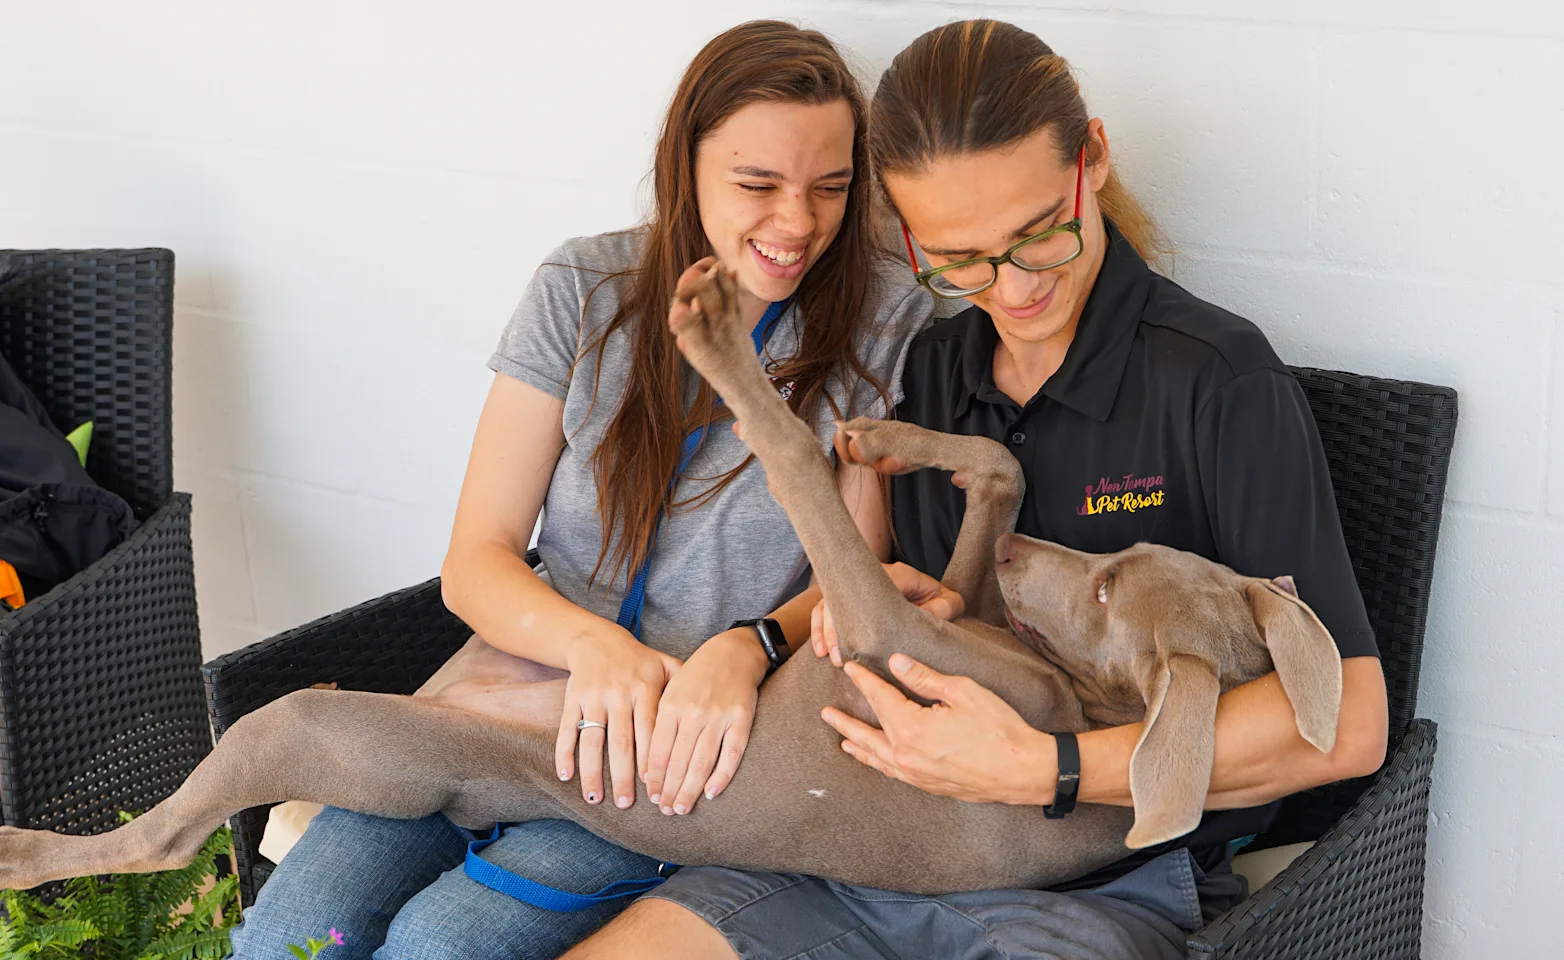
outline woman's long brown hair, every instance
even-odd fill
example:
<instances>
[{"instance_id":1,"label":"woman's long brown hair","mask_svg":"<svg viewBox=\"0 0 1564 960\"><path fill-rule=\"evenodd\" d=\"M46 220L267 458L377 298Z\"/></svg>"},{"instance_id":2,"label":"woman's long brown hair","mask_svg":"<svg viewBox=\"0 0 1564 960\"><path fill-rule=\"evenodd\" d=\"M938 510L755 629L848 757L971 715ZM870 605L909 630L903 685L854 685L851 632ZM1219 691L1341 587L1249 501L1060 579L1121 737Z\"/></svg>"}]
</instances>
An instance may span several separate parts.
<instances>
[{"instance_id":1,"label":"woman's long brown hair","mask_svg":"<svg viewBox=\"0 0 1564 960\"><path fill-rule=\"evenodd\" d=\"M865 104L852 73L825 35L778 21L755 21L732 28L707 43L687 68L669 107L655 150L652 209L642 231L639 264L603 280L623 283L620 305L599 337L583 353L596 349L600 360L609 335L627 327L633 344L632 364L623 396L592 462L603 534L593 581L606 567L610 580L640 567L664 511L700 505L731 483L748 459L697 493L674 504L669 481L678 466L683 439L694 429L727 415L704 380L692 408L684 407L685 382L694 374L677 350L665 319L678 276L692 263L711 253L696 203L695 161L698 145L737 110L752 103L849 104L855 125L852 155L854 174L839 235L806 274L792 301L803 326L797 355L781 364L774 375L794 381L790 404L801 415L813 417L829 406L834 417L842 414L826 389L833 376L848 389L855 378L865 378L884 394L857 357L858 329L869 302L873 260Z\"/></svg>"},{"instance_id":2,"label":"woman's long brown hair","mask_svg":"<svg viewBox=\"0 0 1564 960\"><path fill-rule=\"evenodd\" d=\"M870 150L877 177L893 171L918 172L937 158L1006 147L1046 127L1054 132L1062 162L1073 167L1084 144L1088 166L1102 160L1095 142L1088 143L1089 114L1069 64L1033 33L1003 21L979 19L948 24L923 34L898 55L882 76L872 102ZM1155 262L1167 248L1150 217L1111 169L1097 196L1099 206L1142 257Z\"/></svg>"}]
</instances>

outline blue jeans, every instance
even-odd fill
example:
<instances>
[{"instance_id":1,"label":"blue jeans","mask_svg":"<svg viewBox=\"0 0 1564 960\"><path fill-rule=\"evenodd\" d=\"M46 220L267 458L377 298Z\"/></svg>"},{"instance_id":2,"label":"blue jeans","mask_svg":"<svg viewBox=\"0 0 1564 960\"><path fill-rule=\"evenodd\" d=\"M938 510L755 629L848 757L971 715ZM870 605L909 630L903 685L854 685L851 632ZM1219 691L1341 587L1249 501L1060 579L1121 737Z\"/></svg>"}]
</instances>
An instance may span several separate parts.
<instances>
[{"instance_id":1,"label":"blue jeans","mask_svg":"<svg viewBox=\"0 0 1564 960\"><path fill-rule=\"evenodd\" d=\"M392 820L327 807L315 820L270 878L232 935L236 960L294 960L286 947L337 929L345 944L328 950L330 960L487 960L542 960L558 956L612 918L635 898L628 897L576 913L555 913L537 908L482 886L466 876L462 868L468 838L442 814L418 820ZM654 875L659 862L603 841L572 822L549 820L514 825L480 854L485 859L531 879L571 892L591 893L613 881Z\"/></svg>"}]
</instances>

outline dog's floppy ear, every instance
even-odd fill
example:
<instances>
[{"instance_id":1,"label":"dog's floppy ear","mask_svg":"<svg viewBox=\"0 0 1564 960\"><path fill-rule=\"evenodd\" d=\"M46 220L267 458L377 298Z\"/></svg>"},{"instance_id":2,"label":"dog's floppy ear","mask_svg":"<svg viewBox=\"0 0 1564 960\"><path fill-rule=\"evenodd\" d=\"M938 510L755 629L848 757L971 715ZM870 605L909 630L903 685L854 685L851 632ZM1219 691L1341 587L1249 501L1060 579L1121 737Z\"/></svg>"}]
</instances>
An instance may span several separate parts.
<instances>
[{"instance_id":1,"label":"dog's floppy ear","mask_svg":"<svg viewBox=\"0 0 1564 960\"><path fill-rule=\"evenodd\" d=\"M1290 578L1279 578L1275 581L1257 579L1250 582L1246 590L1256 625L1269 650L1276 671L1294 710L1299 731L1304 739L1323 752L1329 752L1334 747L1342 695L1342 672L1340 656L1334 640L1315 614L1297 595Z\"/></svg>"},{"instance_id":2,"label":"dog's floppy ear","mask_svg":"<svg viewBox=\"0 0 1564 960\"><path fill-rule=\"evenodd\" d=\"M1126 838L1126 845L1135 850L1181 836L1198 826L1209 788L1214 748L1214 723L1220 686L1213 664L1194 655L1167 652L1159 634L1155 664L1142 682L1147 707L1142 734L1130 761L1130 785L1135 811L1135 823Z\"/></svg>"}]
</instances>

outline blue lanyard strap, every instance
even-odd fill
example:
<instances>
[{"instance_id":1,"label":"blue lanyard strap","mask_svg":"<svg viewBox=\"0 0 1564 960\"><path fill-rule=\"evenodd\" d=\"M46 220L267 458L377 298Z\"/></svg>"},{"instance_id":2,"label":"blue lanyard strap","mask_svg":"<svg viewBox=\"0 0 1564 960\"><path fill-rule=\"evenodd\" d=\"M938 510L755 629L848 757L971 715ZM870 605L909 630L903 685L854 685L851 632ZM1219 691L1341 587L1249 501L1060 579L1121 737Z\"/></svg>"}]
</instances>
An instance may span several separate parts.
<instances>
[{"instance_id":1,"label":"blue lanyard strap","mask_svg":"<svg viewBox=\"0 0 1564 960\"><path fill-rule=\"evenodd\" d=\"M530 880L480 857L477 853L498 839L503 825L497 824L489 837L470 841L464 863L464 873L480 884L534 906L554 912L574 912L588 909L602 903L647 892L662 883L679 867L665 862L659 865L656 876L646 878L613 882L590 894L576 894Z\"/></svg>"},{"instance_id":2,"label":"blue lanyard strap","mask_svg":"<svg viewBox=\"0 0 1564 960\"><path fill-rule=\"evenodd\" d=\"M640 639L645 597L645 586L655 542L655 530L645 558L632 578L617 618L617 624ZM752 339L757 355L762 353L779 319L786 310L789 300L771 303L752 332ZM688 468L704 437L705 427L696 427L683 441L679 464L669 484L670 491Z\"/></svg>"}]
</instances>

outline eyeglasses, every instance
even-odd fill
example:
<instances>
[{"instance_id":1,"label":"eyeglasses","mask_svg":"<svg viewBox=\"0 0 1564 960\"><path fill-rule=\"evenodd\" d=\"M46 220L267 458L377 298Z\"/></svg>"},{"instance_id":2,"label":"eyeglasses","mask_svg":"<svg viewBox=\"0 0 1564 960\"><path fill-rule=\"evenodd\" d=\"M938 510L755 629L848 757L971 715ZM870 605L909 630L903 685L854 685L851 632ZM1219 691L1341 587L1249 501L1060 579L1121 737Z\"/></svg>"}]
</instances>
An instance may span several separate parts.
<instances>
[{"instance_id":1,"label":"eyeglasses","mask_svg":"<svg viewBox=\"0 0 1564 960\"><path fill-rule=\"evenodd\" d=\"M1084 250L1081 214L1081 188L1083 180L1085 145L1079 155L1073 217L1070 221L1021 240L1000 256L971 258L924 270L919 268L910 232L903 220L901 225L915 279L934 294L946 298L959 298L973 295L991 287L998 280L998 268L1007 262L1029 272L1039 272L1057 268L1078 258Z\"/></svg>"}]
</instances>

